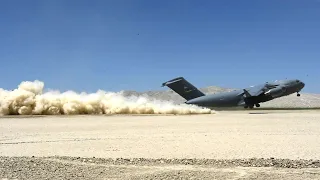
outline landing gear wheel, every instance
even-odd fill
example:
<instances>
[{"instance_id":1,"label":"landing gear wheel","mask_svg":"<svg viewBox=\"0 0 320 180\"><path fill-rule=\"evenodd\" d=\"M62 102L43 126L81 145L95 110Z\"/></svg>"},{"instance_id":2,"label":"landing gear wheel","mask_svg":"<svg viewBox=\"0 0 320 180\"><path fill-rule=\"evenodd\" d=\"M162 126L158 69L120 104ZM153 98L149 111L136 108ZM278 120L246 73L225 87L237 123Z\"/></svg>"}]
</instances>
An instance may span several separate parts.
<instances>
[{"instance_id":1,"label":"landing gear wheel","mask_svg":"<svg viewBox=\"0 0 320 180\"><path fill-rule=\"evenodd\" d=\"M300 95L298 92L297 94L298 98Z\"/></svg>"},{"instance_id":2,"label":"landing gear wheel","mask_svg":"<svg viewBox=\"0 0 320 180\"><path fill-rule=\"evenodd\" d=\"M245 105L244 108L247 109L248 107L249 106Z\"/></svg>"},{"instance_id":3,"label":"landing gear wheel","mask_svg":"<svg viewBox=\"0 0 320 180\"><path fill-rule=\"evenodd\" d=\"M254 106L259 107L260 107L260 104L257 104Z\"/></svg>"},{"instance_id":4,"label":"landing gear wheel","mask_svg":"<svg viewBox=\"0 0 320 180\"><path fill-rule=\"evenodd\" d=\"M249 108L252 109L255 107L252 105L250 105Z\"/></svg>"}]
</instances>

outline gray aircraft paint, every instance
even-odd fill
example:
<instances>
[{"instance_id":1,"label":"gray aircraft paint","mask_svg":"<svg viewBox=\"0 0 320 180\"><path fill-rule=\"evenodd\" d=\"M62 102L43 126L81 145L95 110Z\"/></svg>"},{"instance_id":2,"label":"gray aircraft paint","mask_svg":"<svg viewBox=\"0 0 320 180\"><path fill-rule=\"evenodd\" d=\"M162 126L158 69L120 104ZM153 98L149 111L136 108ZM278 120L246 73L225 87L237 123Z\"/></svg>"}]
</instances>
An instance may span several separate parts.
<instances>
[{"instance_id":1,"label":"gray aircraft paint","mask_svg":"<svg viewBox=\"0 0 320 180\"><path fill-rule=\"evenodd\" d=\"M161 85L163 86L167 86L185 99L186 99L186 104L194 104L199 106L208 107L235 107L240 106L253 108L253 106L260 107L259 103L268 101L285 96L295 93L300 96L299 92L304 88L305 84L301 81L297 79L291 80L283 80L272 82L267 82L263 84L252 86L248 88L214 94L210 94L206 95L182 77L178 77L166 82Z\"/></svg>"}]
</instances>

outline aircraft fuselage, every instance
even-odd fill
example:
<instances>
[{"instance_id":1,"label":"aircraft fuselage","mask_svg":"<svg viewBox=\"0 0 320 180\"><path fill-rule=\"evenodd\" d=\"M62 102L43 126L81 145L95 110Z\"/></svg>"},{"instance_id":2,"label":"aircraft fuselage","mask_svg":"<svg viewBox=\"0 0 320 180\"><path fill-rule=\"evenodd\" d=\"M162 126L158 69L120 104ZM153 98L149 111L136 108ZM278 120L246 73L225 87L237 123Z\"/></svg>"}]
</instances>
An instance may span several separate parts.
<instances>
[{"instance_id":1,"label":"aircraft fuselage","mask_svg":"<svg viewBox=\"0 0 320 180\"><path fill-rule=\"evenodd\" d=\"M298 80L285 80L281 81L272 83L268 83L268 85L273 86L277 86L277 87L259 95L250 97L244 98L244 90L235 90L233 91L214 94L210 94L192 99L185 102L187 104L194 104L199 106L208 107L228 107L245 106L249 107L255 105L260 106L259 103L266 102L278 98L292 94L300 92L305 85L304 83ZM248 93L253 92L258 88L265 86L266 84L255 86L245 89ZM244 101L243 105L238 103Z\"/></svg>"}]
</instances>

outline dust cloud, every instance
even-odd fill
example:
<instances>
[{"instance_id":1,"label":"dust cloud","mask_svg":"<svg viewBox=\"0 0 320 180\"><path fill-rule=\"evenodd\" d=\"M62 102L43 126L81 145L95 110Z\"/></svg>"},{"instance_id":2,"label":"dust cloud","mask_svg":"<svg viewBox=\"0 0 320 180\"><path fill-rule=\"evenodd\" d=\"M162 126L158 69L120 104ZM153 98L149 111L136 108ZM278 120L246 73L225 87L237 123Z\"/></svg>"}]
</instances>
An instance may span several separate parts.
<instances>
[{"instance_id":1,"label":"dust cloud","mask_svg":"<svg viewBox=\"0 0 320 180\"><path fill-rule=\"evenodd\" d=\"M51 90L53 91L44 92L44 83L40 81L37 80L33 81L25 81L20 84L17 89L11 91L2 89L0 87L0 115L60 115L93 114L210 114L214 112L209 109L191 105L183 104L177 105L171 102L165 101L155 100L142 96L134 96L128 97L123 95L122 92L108 92L99 90L95 93L77 93L73 91L68 91L62 92Z\"/></svg>"}]
</instances>

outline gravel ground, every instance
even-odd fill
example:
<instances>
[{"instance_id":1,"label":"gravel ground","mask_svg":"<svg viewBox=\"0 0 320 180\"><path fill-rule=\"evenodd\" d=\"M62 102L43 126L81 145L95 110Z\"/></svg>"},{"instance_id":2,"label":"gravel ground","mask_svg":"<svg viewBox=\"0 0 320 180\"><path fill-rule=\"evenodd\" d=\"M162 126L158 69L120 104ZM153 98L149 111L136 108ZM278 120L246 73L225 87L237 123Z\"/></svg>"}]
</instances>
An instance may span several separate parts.
<instances>
[{"instance_id":1,"label":"gravel ground","mask_svg":"<svg viewBox=\"0 0 320 180\"><path fill-rule=\"evenodd\" d=\"M121 158L113 159L91 158L69 157L0 157L0 178L7 179L86 179L176 179L286 179L290 180L301 179L320 179L320 160L298 160L276 159L271 158L267 159L251 159L223 160L201 159L146 159L142 158L132 159L125 159Z\"/></svg>"},{"instance_id":2,"label":"gravel ground","mask_svg":"<svg viewBox=\"0 0 320 180\"><path fill-rule=\"evenodd\" d=\"M86 116L43 116L35 118L10 118L4 117L0 118L0 156L65 156L113 158L121 157L126 158L167 158L230 159L261 158L304 159L320 159L320 120L320 110L287 111L255 110L253 111L235 111L217 112L217 114L185 116Z\"/></svg>"},{"instance_id":3,"label":"gravel ground","mask_svg":"<svg viewBox=\"0 0 320 180\"><path fill-rule=\"evenodd\" d=\"M0 118L0 162L0 179L125 179L244 179L282 179L289 180L320 179L320 149L319 142L320 110L300 110L292 111L286 110L276 111L256 110L254 111L223 111L210 115L180 116L48 116L4 117Z\"/></svg>"}]
</instances>

